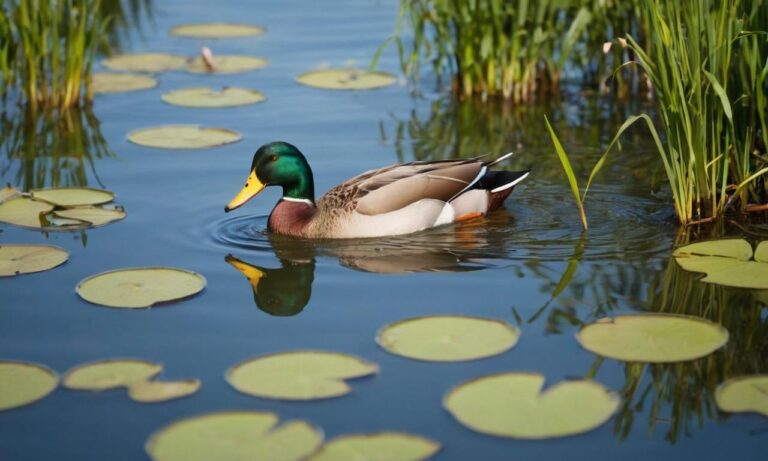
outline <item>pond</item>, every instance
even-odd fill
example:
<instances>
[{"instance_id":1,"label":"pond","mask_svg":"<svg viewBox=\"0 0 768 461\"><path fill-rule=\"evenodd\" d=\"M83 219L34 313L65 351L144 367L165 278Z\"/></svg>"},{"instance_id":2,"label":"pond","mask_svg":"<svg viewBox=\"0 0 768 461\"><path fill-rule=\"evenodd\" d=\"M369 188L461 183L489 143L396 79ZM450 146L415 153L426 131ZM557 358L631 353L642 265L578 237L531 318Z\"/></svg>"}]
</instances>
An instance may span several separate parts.
<instances>
[{"instance_id":1,"label":"pond","mask_svg":"<svg viewBox=\"0 0 768 461\"><path fill-rule=\"evenodd\" d=\"M427 78L416 96L403 84L371 91L341 92L309 88L293 81L298 74L322 66L367 65L379 45L394 29L397 1L274 2L156 0L138 33L123 41L123 51L156 51L195 56L204 44L216 54L244 54L267 58L267 68L233 75L205 75L176 72L158 74L159 86L148 90L97 96L92 112L71 113L58 155L40 156L45 122L26 120L11 107L3 116L0 179L21 189L59 185L84 185L114 190L128 217L105 227L74 232L37 232L0 223L0 243L50 243L70 250L70 261L53 271L0 279L0 358L42 363L61 373L86 361L129 356L162 363L166 379L199 378L203 389L193 396L154 405L131 402L122 390L94 393L59 389L39 403L0 413L0 458L6 460L147 459L143 445L153 432L181 418L221 410L267 410L287 419L305 419L322 428L326 436L397 429L428 437L444 445L434 460L581 459L760 459L768 444L768 423L761 416L720 414L713 402L714 387L728 377L768 371L768 322L764 294L703 284L697 275L682 271L670 256L679 236L662 170L646 133L632 131L597 181L586 204L591 229L582 234L577 211L542 119L548 115L583 179L627 115L652 110L651 104L618 102L576 92L556 103L517 108L498 104L458 103L436 92ZM502 208L485 219L406 236L381 239L307 242L275 236L266 231L266 220L280 193L270 188L240 209L226 215L222 207L240 190L256 148L275 139L298 145L311 162L318 194L363 171L398 162L514 153L508 169L532 168L531 176L518 186ZM565 379L591 377L624 397L620 410L609 422L583 435L539 441L514 440L478 434L462 426L442 407L443 396L454 387L475 377L507 371L539 372L550 386ZM676 364L629 364L599 357L581 348L574 337L580 326L605 316L636 311L660 311L702 316L723 324L731 332L728 345L707 358ZM351 381L351 395L314 402L275 401L238 393L223 379L226 369L252 356L298 349L317 349L355 354L379 365L378 375ZM519 344L504 354L469 362L445 364L414 361L384 352L374 340L380 327L405 318L437 314L463 314L505 320L521 329ZM183 302L136 310L102 308L80 299L73 290L81 279L107 270L140 266L172 266L196 271L208 279L204 292ZM241 142L205 150L165 150L142 147L127 141L127 132L175 122L229 128L242 134ZM191 109L165 104L159 97L169 90L199 85L249 87L263 92L267 100L256 105L223 109ZM208 41L169 36L172 26L211 20L265 25L264 36ZM385 52L378 67L396 74L399 66L394 48ZM239 268L266 273L256 292ZM756 225L748 236L767 229Z\"/></svg>"}]
</instances>

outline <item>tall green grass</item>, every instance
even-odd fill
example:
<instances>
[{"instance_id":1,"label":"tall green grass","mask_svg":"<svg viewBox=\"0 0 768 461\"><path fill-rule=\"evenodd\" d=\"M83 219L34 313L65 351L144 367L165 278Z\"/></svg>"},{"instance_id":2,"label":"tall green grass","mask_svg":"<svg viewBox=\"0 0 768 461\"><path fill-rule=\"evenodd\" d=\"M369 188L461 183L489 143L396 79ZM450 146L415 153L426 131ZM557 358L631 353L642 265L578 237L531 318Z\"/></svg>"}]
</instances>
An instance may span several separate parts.
<instances>
[{"instance_id":1,"label":"tall green grass","mask_svg":"<svg viewBox=\"0 0 768 461\"><path fill-rule=\"evenodd\" d=\"M42 107L68 108L88 102L92 97L90 86L91 67L99 44L103 39L107 22L99 14L100 0L2 0L0 14L0 72L1 86L6 95L11 88L18 88L27 107L32 110Z\"/></svg>"}]
</instances>

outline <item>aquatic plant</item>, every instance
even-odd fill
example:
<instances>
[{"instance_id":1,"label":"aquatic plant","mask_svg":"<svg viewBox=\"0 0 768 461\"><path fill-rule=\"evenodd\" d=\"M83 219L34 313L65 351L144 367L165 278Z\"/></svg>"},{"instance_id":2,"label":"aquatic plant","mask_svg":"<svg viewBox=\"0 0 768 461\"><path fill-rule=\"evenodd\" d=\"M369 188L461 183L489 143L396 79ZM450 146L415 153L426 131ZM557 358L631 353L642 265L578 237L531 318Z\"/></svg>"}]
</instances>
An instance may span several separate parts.
<instances>
[{"instance_id":1,"label":"aquatic plant","mask_svg":"<svg viewBox=\"0 0 768 461\"><path fill-rule=\"evenodd\" d=\"M98 47L103 38L107 22L100 14L100 0L4 0L0 5L0 74L0 86L6 94L10 88L18 87L28 108L34 111L40 106L63 108L78 106L92 99L90 84L91 67Z\"/></svg>"}]
</instances>

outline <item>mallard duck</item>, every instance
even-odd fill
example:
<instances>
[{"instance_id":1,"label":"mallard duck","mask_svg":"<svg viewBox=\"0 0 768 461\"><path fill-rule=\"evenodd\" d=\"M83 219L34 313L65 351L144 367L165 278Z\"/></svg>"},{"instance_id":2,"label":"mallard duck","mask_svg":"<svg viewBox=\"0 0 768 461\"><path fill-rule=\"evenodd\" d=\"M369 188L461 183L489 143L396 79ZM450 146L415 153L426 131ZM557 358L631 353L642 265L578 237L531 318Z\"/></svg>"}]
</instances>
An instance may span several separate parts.
<instances>
[{"instance_id":1,"label":"mallard duck","mask_svg":"<svg viewBox=\"0 0 768 461\"><path fill-rule=\"evenodd\" d=\"M250 173L243 188L225 207L226 213L240 207L268 186L282 186L283 195L269 215L268 228L276 233L305 238L365 238L407 234L442 225L481 217L499 207L511 192L514 186L528 176L529 171L491 171L490 167L508 158L508 154L494 161L484 162L480 158L396 164L363 173L333 188L316 201L312 171L304 155L294 146L285 142L272 142L259 148L254 155Z\"/></svg>"}]
</instances>

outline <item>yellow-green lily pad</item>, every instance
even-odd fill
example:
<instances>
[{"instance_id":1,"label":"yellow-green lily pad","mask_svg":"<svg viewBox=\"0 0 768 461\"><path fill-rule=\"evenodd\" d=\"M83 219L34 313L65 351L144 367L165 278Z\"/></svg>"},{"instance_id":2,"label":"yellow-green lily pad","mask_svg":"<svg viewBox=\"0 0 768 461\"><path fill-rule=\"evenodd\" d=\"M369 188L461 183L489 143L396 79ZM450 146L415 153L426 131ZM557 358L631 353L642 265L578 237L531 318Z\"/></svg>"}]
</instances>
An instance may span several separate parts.
<instances>
[{"instance_id":1,"label":"yellow-green lily pad","mask_svg":"<svg viewBox=\"0 0 768 461\"><path fill-rule=\"evenodd\" d=\"M701 281L715 284L741 288L762 289L768 289L768 241L760 242L754 252L749 242L741 239L722 239L695 243L681 247L675 250L673 254L677 262L684 270L707 274Z\"/></svg>"},{"instance_id":2,"label":"yellow-green lily pad","mask_svg":"<svg viewBox=\"0 0 768 461\"><path fill-rule=\"evenodd\" d=\"M187 57L163 53L136 53L134 54L125 54L113 56L102 61L103 65L111 70L137 72L146 72L153 73L183 69L187 66Z\"/></svg>"},{"instance_id":3,"label":"yellow-green lily pad","mask_svg":"<svg viewBox=\"0 0 768 461\"><path fill-rule=\"evenodd\" d=\"M110 359L83 364L71 369L63 376L62 385L69 389L77 390L100 391L130 386L134 383L146 381L159 374L162 370L162 365L144 360L132 359Z\"/></svg>"},{"instance_id":4,"label":"yellow-green lily pad","mask_svg":"<svg viewBox=\"0 0 768 461\"><path fill-rule=\"evenodd\" d=\"M67 261L69 257L69 252L62 248L50 245L5 244L0 245L0 277L13 276L44 271L57 267Z\"/></svg>"},{"instance_id":5,"label":"yellow-green lily pad","mask_svg":"<svg viewBox=\"0 0 768 461\"><path fill-rule=\"evenodd\" d=\"M151 147L167 149L200 149L216 147L240 141L242 135L232 130L221 128L212 128L195 125L165 125L163 126L151 127L138 130L129 133L128 138L131 142L147 147Z\"/></svg>"},{"instance_id":6,"label":"yellow-green lily pad","mask_svg":"<svg viewBox=\"0 0 768 461\"><path fill-rule=\"evenodd\" d=\"M251 411L234 411L207 414L180 420L165 427L151 436L144 447L153 461L209 461L213 460L232 461L238 460L261 461L301 461L316 450L323 442L323 434L318 428L305 421L288 421L278 426L279 418L275 413Z\"/></svg>"},{"instance_id":7,"label":"yellow-green lily pad","mask_svg":"<svg viewBox=\"0 0 768 461\"><path fill-rule=\"evenodd\" d=\"M76 288L76 292L85 300L92 303L105 306L119 308L147 308L157 304L181 300L192 296L203 290L206 284L205 277L195 272L177 268L163 267L145 267L143 268L129 268L110 271L91 276L81 281Z\"/></svg>"},{"instance_id":8,"label":"yellow-green lily pad","mask_svg":"<svg viewBox=\"0 0 768 461\"><path fill-rule=\"evenodd\" d=\"M340 90L367 90L380 88L393 85L397 80L395 76L384 72L373 72L362 69L350 68L342 69L330 69L310 71L299 75L296 79L299 83L316 88Z\"/></svg>"},{"instance_id":9,"label":"yellow-green lily pad","mask_svg":"<svg viewBox=\"0 0 768 461\"><path fill-rule=\"evenodd\" d=\"M602 319L581 328L576 337L581 346L595 354L623 361L632 362L666 363L691 360L707 356L727 343L729 336L728 331L720 325L698 317L669 314L635 314Z\"/></svg>"},{"instance_id":10,"label":"yellow-green lily pad","mask_svg":"<svg viewBox=\"0 0 768 461\"><path fill-rule=\"evenodd\" d=\"M223 23L201 23L199 24L188 24L173 27L170 31L171 35L183 37L198 38L235 38L262 35L265 30L261 27L245 24Z\"/></svg>"},{"instance_id":11,"label":"yellow-green lily pad","mask_svg":"<svg viewBox=\"0 0 768 461\"><path fill-rule=\"evenodd\" d=\"M309 400L336 397L344 395L352 391L344 380L372 375L378 372L378 365L355 356L341 353L309 350L295 351L265 355L244 361L231 368L226 375L228 382L238 391L258 397L289 400Z\"/></svg>"},{"instance_id":12,"label":"yellow-green lily pad","mask_svg":"<svg viewBox=\"0 0 768 461\"><path fill-rule=\"evenodd\" d=\"M605 423L618 409L621 399L616 393L591 380L578 380L564 381L542 391L545 380L543 375L531 373L504 373L474 379L451 390L444 399L444 406L461 424L473 430L491 435L521 439L540 439L566 436L590 431Z\"/></svg>"},{"instance_id":13,"label":"yellow-green lily pad","mask_svg":"<svg viewBox=\"0 0 768 461\"><path fill-rule=\"evenodd\" d=\"M27 362L7 361L0 361L0 411L20 407L35 402L49 395L58 386L58 376L56 372L44 366Z\"/></svg>"},{"instance_id":14,"label":"yellow-green lily pad","mask_svg":"<svg viewBox=\"0 0 768 461\"><path fill-rule=\"evenodd\" d=\"M33 200L27 197L19 196L0 203L0 222L3 222L23 227L39 229L43 227L45 215L53 210L54 206L48 203ZM40 219L42 214L43 220Z\"/></svg>"},{"instance_id":15,"label":"yellow-green lily pad","mask_svg":"<svg viewBox=\"0 0 768 461\"><path fill-rule=\"evenodd\" d=\"M755 412L768 417L768 375L752 375L750 376L742 376L728 380L717 387L715 395L715 399L718 406L722 411L735 413L736 412Z\"/></svg>"},{"instance_id":16,"label":"yellow-green lily pad","mask_svg":"<svg viewBox=\"0 0 768 461\"><path fill-rule=\"evenodd\" d=\"M209 68L201 56L195 57L189 61L186 70L192 73L210 73L231 74L244 72L258 69L268 66L268 60L259 57L235 55L214 55L212 59L213 69Z\"/></svg>"},{"instance_id":17,"label":"yellow-green lily pad","mask_svg":"<svg viewBox=\"0 0 768 461\"><path fill-rule=\"evenodd\" d=\"M500 354L512 348L517 342L520 334L519 330L503 321L477 317L447 315L409 318L390 324L381 329L376 339L378 344L387 351L397 355L424 361L450 362L473 360Z\"/></svg>"},{"instance_id":18,"label":"yellow-green lily pad","mask_svg":"<svg viewBox=\"0 0 768 461\"><path fill-rule=\"evenodd\" d=\"M126 212L120 208L87 207L77 207L60 210L55 210L53 213L54 217L62 218L67 221L61 223L61 227L72 226L80 228L83 227L99 227L126 218ZM57 224L55 219L51 223Z\"/></svg>"},{"instance_id":19,"label":"yellow-green lily pad","mask_svg":"<svg viewBox=\"0 0 768 461\"><path fill-rule=\"evenodd\" d=\"M170 104L186 107L201 108L218 108L242 106L258 103L265 99L264 95L258 91L244 88L232 87L226 87L220 90L215 90L208 87L195 87L171 91L162 95L162 100Z\"/></svg>"},{"instance_id":20,"label":"yellow-green lily pad","mask_svg":"<svg viewBox=\"0 0 768 461\"><path fill-rule=\"evenodd\" d=\"M197 379L187 379L189 380L167 381L139 381L131 383L128 388L129 397L136 402L149 403L160 402L192 395L200 389L202 383Z\"/></svg>"},{"instance_id":21,"label":"yellow-green lily pad","mask_svg":"<svg viewBox=\"0 0 768 461\"><path fill-rule=\"evenodd\" d=\"M111 202L114 198L114 193L108 190L89 188L67 187L61 188L34 189L30 191L30 197L35 200L45 201L58 206L67 207L105 204Z\"/></svg>"},{"instance_id":22,"label":"yellow-green lily pad","mask_svg":"<svg viewBox=\"0 0 768 461\"><path fill-rule=\"evenodd\" d=\"M145 74L123 73L95 72L92 79L93 93L115 93L135 91L147 89L157 86L158 82L154 77Z\"/></svg>"},{"instance_id":23,"label":"yellow-green lily pad","mask_svg":"<svg viewBox=\"0 0 768 461\"><path fill-rule=\"evenodd\" d=\"M427 438L411 434L399 432L379 432L381 433L345 435L337 437L329 441L315 454L310 457L307 461L421 461L430 458L440 450L441 444Z\"/></svg>"}]
</instances>

